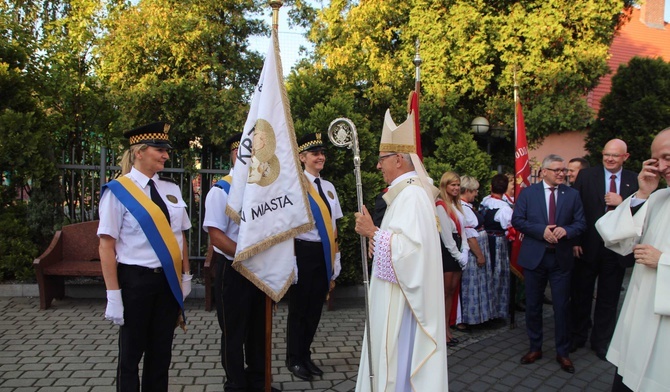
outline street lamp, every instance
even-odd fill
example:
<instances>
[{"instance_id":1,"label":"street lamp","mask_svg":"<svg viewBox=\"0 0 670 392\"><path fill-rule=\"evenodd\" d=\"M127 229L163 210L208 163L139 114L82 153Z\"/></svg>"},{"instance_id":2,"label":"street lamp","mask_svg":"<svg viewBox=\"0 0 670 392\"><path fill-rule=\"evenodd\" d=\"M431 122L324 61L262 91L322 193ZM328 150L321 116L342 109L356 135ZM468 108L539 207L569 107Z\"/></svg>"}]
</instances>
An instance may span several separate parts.
<instances>
[{"instance_id":1,"label":"street lamp","mask_svg":"<svg viewBox=\"0 0 670 392\"><path fill-rule=\"evenodd\" d=\"M489 121L484 117L478 116L473 119L471 123L471 130L476 136L481 137L485 139L487 144L487 154L491 157L491 144L497 139L501 139L505 138L508 129L501 127L491 127ZM501 166L499 165L498 171L500 172Z\"/></svg>"}]
</instances>

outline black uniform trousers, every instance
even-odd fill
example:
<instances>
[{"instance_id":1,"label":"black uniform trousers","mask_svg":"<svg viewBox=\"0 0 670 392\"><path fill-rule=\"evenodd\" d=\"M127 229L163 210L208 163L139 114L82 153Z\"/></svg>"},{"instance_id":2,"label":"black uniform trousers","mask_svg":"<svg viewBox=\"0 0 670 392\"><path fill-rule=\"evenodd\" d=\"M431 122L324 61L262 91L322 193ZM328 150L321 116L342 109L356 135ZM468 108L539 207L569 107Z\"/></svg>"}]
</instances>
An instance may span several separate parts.
<instances>
[{"instance_id":1,"label":"black uniform trousers","mask_svg":"<svg viewBox=\"0 0 670 392\"><path fill-rule=\"evenodd\" d=\"M571 331L573 344L581 346L586 343L590 327L593 326L590 339L592 349L600 353L606 353L610 343L616 325L619 299L625 272L625 268L620 264L617 254L610 250L602 247L595 262L587 262L583 260L576 260L572 276L572 283L571 304L572 310ZM596 277L598 282L596 295L597 299L593 315L593 325L591 321L591 315Z\"/></svg>"},{"instance_id":2,"label":"black uniform trousers","mask_svg":"<svg viewBox=\"0 0 670 392\"><path fill-rule=\"evenodd\" d=\"M264 391L265 369L265 294L246 278L232 267L232 261L220 254L215 252L213 259L216 264L215 297L215 302L218 320L222 331L221 342L221 357L222 365L226 373L226 380L224 384L224 391ZM245 357L247 367L245 368Z\"/></svg>"},{"instance_id":3,"label":"black uniform trousers","mask_svg":"<svg viewBox=\"0 0 670 392\"><path fill-rule=\"evenodd\" d=\"M174 333L180 309L178 304L171 291L162 269L152 269L119 263L117 268L119 285L122 291L122 299L124 307L124 325L120 327L119 344L119 355L117 371L117 391L140 391L139 362L144 357L141 386L143 391L167 391Z\"/></svg>"},{"instance_id":4,"label":"black uniform trousers","mask_svg":"<svg viewBox=\"0 0 670 392\"><path fill-rule=\"evenodd\" d=\"M290 287L289 310L287 325L287 365L291 366L303 363L311 358L311 347L321 316L322 309L329 289L329 283L327 277L323 246L321 242L304 241L295 239L295 249L298 271L298 283Z\"/></svg>"}]
</instances>

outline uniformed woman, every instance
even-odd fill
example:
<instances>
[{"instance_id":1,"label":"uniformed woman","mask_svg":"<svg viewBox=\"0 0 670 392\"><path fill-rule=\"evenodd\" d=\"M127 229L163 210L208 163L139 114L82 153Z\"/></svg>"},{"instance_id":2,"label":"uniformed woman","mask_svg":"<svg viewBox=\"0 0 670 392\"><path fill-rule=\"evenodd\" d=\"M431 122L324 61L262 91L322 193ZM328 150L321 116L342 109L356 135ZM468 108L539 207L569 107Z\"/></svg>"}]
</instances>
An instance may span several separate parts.
<instances>
[{"instance_id":1,"label":"uniformed woman","mask_svg":"<svg viewBox=\"0 0 670 392\"><path fill-rule=\"evenodd\" d=\"M299 379L310 380L315 376L321 376L324 372L311 360L311 346L320 320L322 308L330 286L340 272L339 255L335 241L336 233L336 220L343 216L338 197L333 184L320 177L320 173L324 167L326 159L324 144L320 133L312 133L301 138L298 143L300 161L304 164L304 173L311 185L309 192L310 205L317 227L311 231L297 236L295 240L295 249L298 272L298 282L290 288L289 312L287 322L287 364L290 372Z\"/></svg>"},{"instance_id":2,"label":"uniformed woman","mask_svg":"<svg viewBox=\"0 0 670 392\"><path fill-rule=\"evenodd\" d=\"M191 225L179 186L170 180L159 177L157 173L163 170L170 148L168 137L169 124L158 122L134 129L123 134L129 139L130 148L124 154L121 162L122 176L103 186L99 209L100 221L98 230L100 258L107 292L107 303L105 318L120 326L117 383L117 391L140 391L139 362L144 355L141 385L143 391L167 391L173 336L178 321L183 322L183 301L191 290L191 277L188 259L188 249L184 233Z\"/></svg>"}]
</instances>

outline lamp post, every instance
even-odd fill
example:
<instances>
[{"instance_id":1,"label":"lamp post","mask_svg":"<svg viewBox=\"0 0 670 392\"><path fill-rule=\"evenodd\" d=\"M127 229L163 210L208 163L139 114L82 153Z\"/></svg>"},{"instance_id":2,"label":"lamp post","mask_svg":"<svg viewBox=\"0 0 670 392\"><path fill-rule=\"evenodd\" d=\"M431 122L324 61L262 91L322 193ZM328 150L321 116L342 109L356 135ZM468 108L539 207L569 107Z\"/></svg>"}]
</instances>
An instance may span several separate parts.
<instances>
[{"instance_id":1,"label":"lamp post","mask_svg":"<svg viewBox=\"0 0 670 392\"><path fill-rule=\"evenodd\" d=\"M486 150L488 155L491 156L491 144L497 139L501 139L505 138L505 135L508 130L503 127L492 127L489 122L485 117L478 116L473 119L471 123L471 131L477 136L485 139L487 146ZM498 172L500 172L502 167L501 165L498 165Z\"/></svg>"}]
</instances>

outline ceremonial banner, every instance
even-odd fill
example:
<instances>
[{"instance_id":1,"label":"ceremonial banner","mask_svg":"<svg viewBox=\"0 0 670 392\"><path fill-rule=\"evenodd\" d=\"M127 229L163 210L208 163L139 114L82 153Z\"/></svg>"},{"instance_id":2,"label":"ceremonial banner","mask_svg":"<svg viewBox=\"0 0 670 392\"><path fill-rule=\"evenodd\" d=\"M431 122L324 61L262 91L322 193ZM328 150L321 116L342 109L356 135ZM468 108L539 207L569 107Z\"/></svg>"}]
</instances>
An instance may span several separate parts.
<instances>
[{"instance_id":1,"label":"ceremonial banner","mask_svg":"<svg viewBox=\"0 0 670 392\"><path fill-rule=\"evenodd\" d=\"M516 98L515 117L515 200L517 199L521 191L530 185L530 179L531 173L525 127L524 119L520 100ZM512 243L512 248L510 260L510 266L513 273L521 279L523 279L523 269L518 263L518 257L522 240L520 237L521 233L516 232L515 237Z\"/></svg>"},{"instance_id":2,"label":"ceremonial banner","mask_svg":"<svg viewBox=\"0 0 670 392\"><path fill-rule=\"evenodd\" d=\"M423 161L421 140L419 122L419 95L415 90L410 93L409 103L409 107L408 114L414 113L415 138L416 146L416 152L420 160Z\"/></svg>"},{"instance_id":3,"label":"ceremonial banner","mask_svg":"<svg viewBox=\"0 0 670 392\"><path fill-rule=\"evenodd\" d=\"M238 241L233 267L253 283L277 303L287 291L295 277L295 259L293 239L296 235L312 230L314 223L307 197L307 187L297 154L297 144L284 83L277 35L273 28L271 42L260 78L255 90L237 154L226 213L240 225Z\"/></svg>"}]
</instances>

